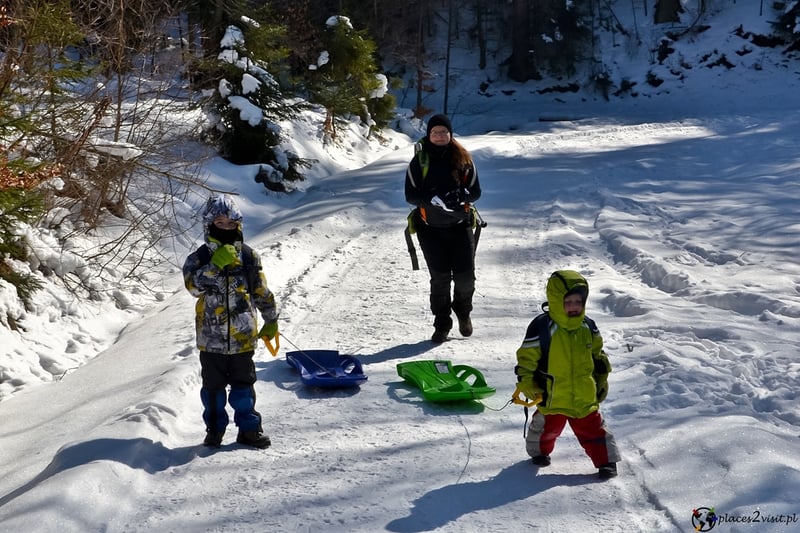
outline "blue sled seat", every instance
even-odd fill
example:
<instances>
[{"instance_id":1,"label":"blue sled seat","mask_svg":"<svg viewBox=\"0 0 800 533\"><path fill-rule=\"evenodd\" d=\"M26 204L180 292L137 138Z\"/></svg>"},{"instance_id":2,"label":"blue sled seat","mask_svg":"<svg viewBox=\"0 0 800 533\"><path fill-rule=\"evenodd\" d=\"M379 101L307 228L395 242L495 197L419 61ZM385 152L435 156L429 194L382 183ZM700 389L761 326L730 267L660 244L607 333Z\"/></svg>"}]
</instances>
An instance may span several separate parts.
<instances>
[{"instance_id":1,"label":"blue sled seat","mask_svg":"<svg viewBox=\"0 0 800 533\"><path fill-rule=\"evenodd\" d=\"M367 376L363 374L362 363L356 358L349 355L341 355L337 350L306 350L286 352L286 362L299 372L301 380L305 385L330 388L359 386L367 381Z\"/></svg>"}]
</instances>

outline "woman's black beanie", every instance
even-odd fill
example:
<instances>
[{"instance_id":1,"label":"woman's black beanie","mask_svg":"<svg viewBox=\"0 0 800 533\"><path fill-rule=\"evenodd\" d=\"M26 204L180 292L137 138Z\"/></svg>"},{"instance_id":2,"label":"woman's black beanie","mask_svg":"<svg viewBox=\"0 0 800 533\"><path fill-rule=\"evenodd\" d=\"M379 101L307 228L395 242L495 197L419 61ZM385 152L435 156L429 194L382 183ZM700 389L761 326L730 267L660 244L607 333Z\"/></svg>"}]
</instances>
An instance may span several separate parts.
<instances>
[{"instance_id":1,"label":"woman's black beanie","mask_svg":"<svg viewBox=\"0 0 800 533\"><path fill-rule=\"evenodd\" d=\"M451 122L447 116L443 114L438 114L433 116L428 120L426 136L430 137L431 130L437 126L444 126L449 132L451 136L453 132Z\"/></svg>"}]
</instances>

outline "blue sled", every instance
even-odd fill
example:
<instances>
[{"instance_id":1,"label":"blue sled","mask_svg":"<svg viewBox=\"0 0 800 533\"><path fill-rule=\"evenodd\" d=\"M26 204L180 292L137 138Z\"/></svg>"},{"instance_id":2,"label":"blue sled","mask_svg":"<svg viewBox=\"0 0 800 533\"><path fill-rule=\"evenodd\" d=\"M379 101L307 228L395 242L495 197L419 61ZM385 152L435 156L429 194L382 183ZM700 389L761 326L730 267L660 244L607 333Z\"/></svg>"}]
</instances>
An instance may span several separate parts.
<instances>
[{"instance_id":1,"label":"blue sled","mask_svg":"<svg viewBox=\"0 0 800 533\"><path fill-rule=\"evenodd\" d=\"M367 376L364 375L360 361L351 355L341 355L335 350L306 350L286 352L286 362L300 372L301 381L306 385L311 386L330 388L357 387L367 381Z\"/></svg>"}]
</instances>

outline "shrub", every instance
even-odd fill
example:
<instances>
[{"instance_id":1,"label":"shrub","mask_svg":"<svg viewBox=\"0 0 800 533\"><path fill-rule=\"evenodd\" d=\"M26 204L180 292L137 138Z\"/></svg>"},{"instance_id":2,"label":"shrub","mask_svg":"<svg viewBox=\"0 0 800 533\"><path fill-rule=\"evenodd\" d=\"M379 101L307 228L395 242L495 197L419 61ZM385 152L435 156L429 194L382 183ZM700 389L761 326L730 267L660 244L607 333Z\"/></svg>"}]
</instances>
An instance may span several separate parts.
<instances>
[{"instance_id":1,"label":"shrub","mask_svg":"<svg viewBox=\"0 0 800 533\"><path fill-rule=\"evenodd\" d=\"M355 31L348 18L339 16L328 19L323 41L324 48L315 64L310 66L308 75L310 96L311 100L325 107L327 114L325 126L327 135L335 139L337 122L351 115L358 116L362 122L372 129L384 126L392 119L391 111L395 104L394 98L388 94L387 78L379 72L376 55L376 44L362 31Z\"/></svg>"},{"instance_id":2,"label":"shrub","mask_svg":"<svg viewBox=\"0 0 800 533\"><path fill-rule=\"evenodd\" d=\"M41 195L35 190L18 187L3 188L0 183L0 278L11 284L16 288L18 296L26 306L30 303L33 293L43 285L31 275L16 272L6 259L27 260L27 253L19 234L20 224L32 224L42 215L44 208ZM0 170L9 171L8 167L4 167Z\"/></svg>"}]
</instances>

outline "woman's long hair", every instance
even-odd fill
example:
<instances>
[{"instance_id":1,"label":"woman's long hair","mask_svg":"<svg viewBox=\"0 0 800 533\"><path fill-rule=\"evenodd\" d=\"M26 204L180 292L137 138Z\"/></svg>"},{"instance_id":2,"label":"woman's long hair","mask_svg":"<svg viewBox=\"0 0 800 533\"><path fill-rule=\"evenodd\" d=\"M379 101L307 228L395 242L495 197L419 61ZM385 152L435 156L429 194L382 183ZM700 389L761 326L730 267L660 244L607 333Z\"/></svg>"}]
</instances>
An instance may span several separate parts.
<instances>
[{"instance_id":1,"label":"woman's long hair","mask_svg":"<svg viewBox=\"0 0 800 533\"><path fill-rule=\"evenodd\" d=\"M462 185L466 174L473 166L473 160L468 150L456 140L451 138L450 144L451 164L451 175L457 184Z\"/></svg>"}]
</instances>

